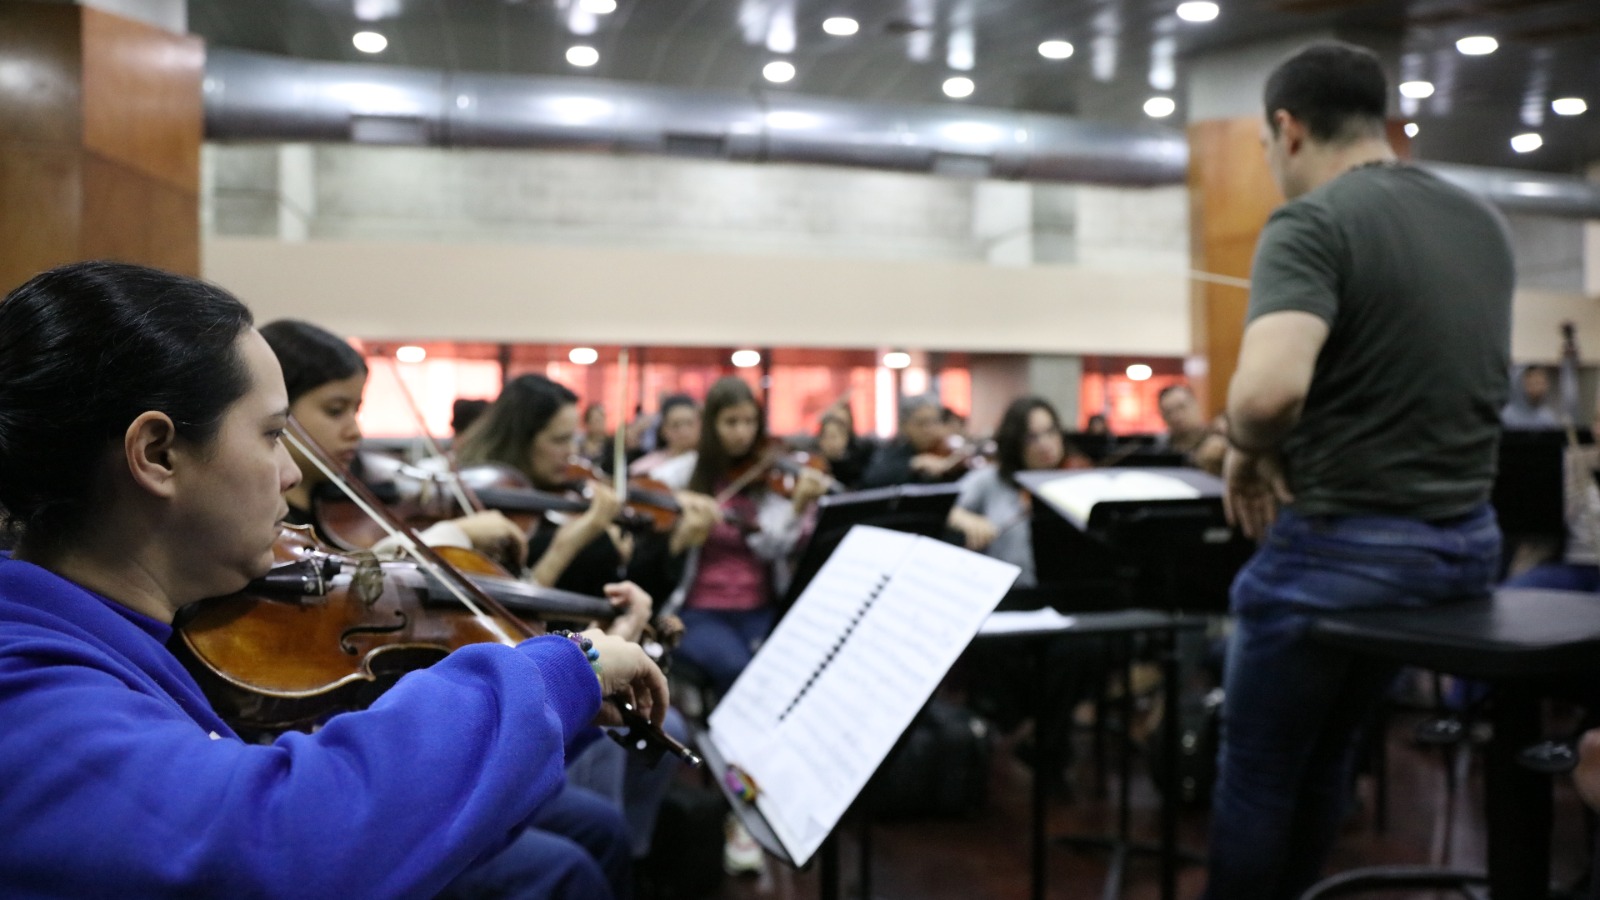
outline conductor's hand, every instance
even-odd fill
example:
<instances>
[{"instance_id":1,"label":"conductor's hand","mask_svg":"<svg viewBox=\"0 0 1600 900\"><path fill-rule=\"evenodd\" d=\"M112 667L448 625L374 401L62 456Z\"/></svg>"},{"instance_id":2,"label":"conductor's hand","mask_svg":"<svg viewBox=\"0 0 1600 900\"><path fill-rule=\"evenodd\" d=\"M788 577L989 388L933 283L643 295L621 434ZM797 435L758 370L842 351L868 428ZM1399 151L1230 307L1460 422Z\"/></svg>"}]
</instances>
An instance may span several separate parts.
<instances>
[{"instance_id":1,"label":"conductor's hand","mask_svg":"<svg viewBox=\"0 0 1600 900\"><path fill-rule=\"evenodd\" d=\"M669 703L668 687L664 675L638 644L592 629L583 633L598 651L599 677L604 698L618 697L632 704L635 709L658 727L664 720ZM619 726L623 724L620 713L612 704L603 702L594 724L605 726Z\"/></svg>"},{"instance_id":2,"label":"conductor's hand","mask_svg":"<svg viewBox=\"0 0 1600 900\"><path fill-rule=\"evenodd\" d=\"M1230 447L1225 457L1223 473L1225 481L1224 506L1228 522L1239 527L1248 538L1258 541L1263 539L1275 519L1280 505L1292 502L1280 460L1275 453L1257 453Z\"/></svg>"}]
</instances>

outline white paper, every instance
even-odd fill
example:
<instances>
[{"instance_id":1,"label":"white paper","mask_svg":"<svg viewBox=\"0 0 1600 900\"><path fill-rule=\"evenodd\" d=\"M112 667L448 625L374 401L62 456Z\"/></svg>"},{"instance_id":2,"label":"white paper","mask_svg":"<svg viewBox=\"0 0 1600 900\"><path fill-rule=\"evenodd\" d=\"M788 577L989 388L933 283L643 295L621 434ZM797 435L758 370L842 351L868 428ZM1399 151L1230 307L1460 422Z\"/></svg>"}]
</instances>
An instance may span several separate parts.
<instances>
[{"instance_id":1,"label":"white paper","mask_svg":"<svg viewBox=\"0 0 1600 900\"><path fill-rule=\"evenodd\" d=\"M1048 482L1037 490L1040 496L1065 514L1076 527L1084 529L1094 504L1105 501L1178 500L1194 499L1201 496L1199 489L1182 480L1165 475L1136 471L1076 474Z\"/></svg>"},{"instance_id":2,"label":"white paper","mask_svg":"<svg viewBox=\"0 0 1600 900\"><path fill-rule=\"evenodd\" d=\"M746 771L759 787L757 805L797 865L810 859L1016 578L1017 567L933 539L857 525L839 545L710 717L710 735L724 759Z\"/></svg>"},{"instance_id":3,"label":"white paper","mask_svg":"<svg viewBox=\"0 0 1600 900\"><path fill-rule=\"evenodd\" d=\"M998 635L1042 631L1059 631L1072 627L1076 621L1074 616L1065 615L1050 607L1045 607L1037 610L995 612L990 614L979 628L979 635Z\"/></svg>"}]
</instances>

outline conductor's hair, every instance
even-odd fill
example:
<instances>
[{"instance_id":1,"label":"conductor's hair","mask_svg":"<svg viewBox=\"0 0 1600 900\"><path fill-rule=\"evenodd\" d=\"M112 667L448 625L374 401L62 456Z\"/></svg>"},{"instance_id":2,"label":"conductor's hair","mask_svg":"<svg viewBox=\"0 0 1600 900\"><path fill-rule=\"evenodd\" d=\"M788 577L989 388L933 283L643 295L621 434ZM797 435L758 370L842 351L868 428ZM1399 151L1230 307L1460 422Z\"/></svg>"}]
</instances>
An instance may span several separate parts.
<instances>
[{"instance_id":1,"label":"conductor's hair","mask_svg":"<svg viewBox=\"0 0 1600 900\"><path fill-rule=\"evenodd\" d=\"M1346 43L1329 41L1316 43L1299 50L1281 63L1268 77L1264 91L1264 112L1275 136L1279 127L1273 116L1282 109L1304 123L1314 140L1325 143L1347 143L1357 139L1383 135L1387 102L1387 81L1377 56L1367 49Z\"/></svg>"}]
</instances>

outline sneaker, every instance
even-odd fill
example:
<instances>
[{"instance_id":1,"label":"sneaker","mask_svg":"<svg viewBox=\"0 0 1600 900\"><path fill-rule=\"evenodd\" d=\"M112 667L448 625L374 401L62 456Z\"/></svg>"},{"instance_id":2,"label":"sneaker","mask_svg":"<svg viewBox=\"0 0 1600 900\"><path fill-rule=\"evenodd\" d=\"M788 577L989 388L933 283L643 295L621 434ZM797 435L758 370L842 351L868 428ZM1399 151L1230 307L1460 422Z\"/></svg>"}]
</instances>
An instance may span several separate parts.
<instances>
[{"instance_id":1,"label":"sneaker","mask_svg":"<svg viewBox=\"0 0 1600 900\"><path fill-rule=\"evenodd\" d=\"M723 854L723 868L729 875L759 874L765 870L764 851L733 814L729 813L725 825L725 842Z\"/></svg>"}]
</instances>

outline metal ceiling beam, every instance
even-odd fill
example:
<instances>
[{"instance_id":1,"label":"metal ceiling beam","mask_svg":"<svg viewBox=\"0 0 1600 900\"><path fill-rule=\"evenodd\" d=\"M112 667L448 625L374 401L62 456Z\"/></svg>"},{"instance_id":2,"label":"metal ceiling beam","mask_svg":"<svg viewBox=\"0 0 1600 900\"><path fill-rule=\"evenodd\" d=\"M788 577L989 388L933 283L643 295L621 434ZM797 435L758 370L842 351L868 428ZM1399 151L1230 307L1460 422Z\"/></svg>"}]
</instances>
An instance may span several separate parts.
<instances>
[{"instance_id":1,"label":"metal ceiling beam","mask_svg":"<svg viewBox=\"0 0 1600 900\"><path fill-rule=\"evenodd\" d=\"M456 73L388 66L319 62L219 48L208 54L205 99L207 138L219 140L329 141L451 146L578 148L752 161L800 162L1036 181L1146 185L1185 183L1188 148L1182 133L1160 125L1120 126L1049 115L980 107L866 103L777 92L700 91L591 79ZM1600 219L1600 187L1581 180L1538 173L1425 163L1427 168L1513 212Z\"/></svg>"}]
</instances>

